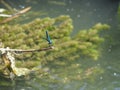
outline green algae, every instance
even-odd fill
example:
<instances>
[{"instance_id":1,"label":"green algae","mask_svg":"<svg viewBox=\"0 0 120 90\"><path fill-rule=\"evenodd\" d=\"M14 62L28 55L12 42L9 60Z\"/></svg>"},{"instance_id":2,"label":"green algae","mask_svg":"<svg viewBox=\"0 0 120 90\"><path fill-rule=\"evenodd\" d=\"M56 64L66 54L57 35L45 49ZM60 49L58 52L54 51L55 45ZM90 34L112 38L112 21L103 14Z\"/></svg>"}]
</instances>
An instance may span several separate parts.
<instances>
[{"instance_id":1,"label":"green algae","mask_svg":"<svg viewBox=\"0 0 120 90\"><path fill-rule=\"evenodd\" d=\"M21 68L25 68L34 71L28 75L25 75L24 79L21 78L23 77L16 77L15 80L18 83L17 79L27 80L30 75L32 79L33 81L33 78L36 83L41 83L42 86L44 86L48 87L49 84L59 83L64 84L69 83L73 80L85 80L90 79L93 83L95 79L93 77L101 74L105 71L100 67L97 67L93 66L85 68L82 68L82 64L80 60L78 61L79 58L84 57L90 58L94 60L96 60L100 57L101 49L101 45L104 41L104 39L100 34L101 30L106 30L110 28L110 26L106 24L103 24L99 23L95 25L89 29L85 30L80 30L76 35L71 37L71 32L72 34L74 26L73 28L72 20L69 16L65 15L61 15L61 16L55 18L51 18L49 17L36 19L33 21L29 23L21 25L22 24L15 24L13 25L9 23L10 24L2 24L0 27L0 40L4 45L0 47L9 47L13 49L37 49L42 48L49 47L48 43L45 39L45 31L48 30L48 31L53 43L54 49L48 51L29 53L22 53L18 55L15 56L16 60L16 67ZM11 84L5 79L10 77L4 76L1 70L0 71L0 77L3 78L2 83L0 83L0 85L7 86ZM2 64L2 60L0 60L0 65L1 63L0 69L4 67L4 64ZM31 87L32 85L31 84L27 82ZM23 72L19 72L20 74Z\"/></svg>"},{"instance_id":2,"label":"green algae","mask_svg":"<svg viewBox=\"0 0 120 90\"><path fill-rule=\"evenodd\" d=\"M11 25L5 24L0 26L0 38L1 40L4 44L4 46L9 46L10 48L23 49L28 49L35 48L33 49L41 48L49 46L48 45L45 39L43 39L45 36L45 31L48 30L53 42L55 49L53 50L37 53L24 53L23 55L19 56L17 56L16 61L22 59L26 62L26 61L35 63L35 65L33 64L32 63L31 67L36 66L36 62L42 63L43 64L48 62L46 61L53 61L53 62L60 59L70 60L74 60L78 58L82 55L93 58L95 60L97 60L99 58L100 54L100 45L104 40L99 34L101 30L105 30L109 29L109 25L99 23L87 30L80 30L75 36L71 37L70 34L72 33L73 29L72 19L68 16L61 15L61 16L54 18L47 17L42 19L37 19L29 23L22 25L17 24L15 25ZM21 64L17 66L24 66L24 64Z\"/></svg>"},{"instance_id":3,"label":"green algae","mask_svg":"<svg viewBox=\"0 0 120 90\"><path fill-rule=\"evenodd\" d=\"M92 79L90 81L94 81L92 77L103 73L104 72L101 67L97 67L93 66L86 69L83 69L81 63L77 60L81 57L85 57L90 58L94 60L96 60L100 57L101 49L101 45L104 41L104 39L100 34L101 30L106 30L110 28L110 26L106 24L103 24L99 23L95 25L89 29L85 30L80 30L76 35L71 37L71 32L72 34L74 26L73 28L72 20L69 16L65 15L61 15L61 16L54 18L47 17L42 19L43 18L36 19L33 21L29 23L21 25L22 24L13 24L15 25L7 24L2 24L0 27L0 40L4 45L0 47L9 47L15 49L35 49L44 48L49 46L47 41L45 39L45 31L48 30L48 31L53 43L54 49L46 51L40 52L26 53L22 53L18 55L15 56L16 60L16 67L21 68L25 68L33 71L34 75L31 72L30 75L32 74L35 78L39 78L39 80L44 79L44 84L54 83L59 82L64 83L68 83L72 80ZM4 67L3 63L2 65L2 60L0 60L1 65L0 69ZM64 69L64 73L62 73L62 69ZM26 74L25 79L29 76L27 75ZM54 74L58 76L57 77L55 76L54 78ZM76 75L78 76L74 76L74 74ZM57 78L61 78L60 80ZM69 71L74 70L71 72ZM52 74L49 73L52 72ZM54 68L57 67L59 68ZM36 81L39 82L41 81Z\"/></svg>"}]
</instances>

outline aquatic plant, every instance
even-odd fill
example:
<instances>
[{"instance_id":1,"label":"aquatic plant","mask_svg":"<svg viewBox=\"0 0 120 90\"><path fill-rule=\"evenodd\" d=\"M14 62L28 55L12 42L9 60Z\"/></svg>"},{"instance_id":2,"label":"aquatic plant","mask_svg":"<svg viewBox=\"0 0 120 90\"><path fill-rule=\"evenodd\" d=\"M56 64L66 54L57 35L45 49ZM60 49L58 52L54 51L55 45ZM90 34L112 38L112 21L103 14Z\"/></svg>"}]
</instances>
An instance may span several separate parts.
<instances>
[{"instance_id":1,"label":"aquatic plant","mask_svg":"<svg viewBox=\"0 0 120 90\"><path fill-rule=\"evenodd\" d=\"M120 14L120 6L119 4L118 10L117 13L119 17Z\"/></svg>"},{"instance_id":2,"label":"aquatic plant","mask_svg":"<svg viewBox=\"0 0 120 90\"><path fill-rule=\"evenodd\" d=\"M100 37L99 32L102 30L110 29L108 25L99 23L94 26L88 30L80 30L77 35L76 35L72 37L70 36L72 32L73 29L72 20L69 16L65 16L63 15L55 18L51 18L47 17L42 19L37 19L27 24L21 25L17 24L15 25L11 25L5 24L0 26L0 39L4 44L5 47L9 46L10 48L25 49L38 48L47 47L48 45L45 39L43 39L45 36L45 31L48 30L54 44L53 44L55 47L55 49L50 51L45 52L28 54L26 52L24 55L18 56L16 61L19 62L18 66L26 66L26 64L30 64L28 63L31 62L33 63L29 65L27 65L27 67L31 67L36 66L36 61L39 65L40 63L44 64L48 62L46 61L53 61L53 62L57 60L74 60L78 58L82 55L88 56L94 59L94 60L98 59L98 58L100 54L100 45L104 40L104 38ZM22 64L22 63L20 60L20 58L26 62Z\"/></svg>"},{"instance_id":3,"label":"aquatic plant","mask_svg":"<svg viewBox=\"0 0 120 90\"><path fill-rule=\"evenodd\" d=\"M118 20L119 24L120 22L120 5L119 5L117 14ZM119 29L120 27L120 25L118 24Z\"/></svg>"}]
</instances>

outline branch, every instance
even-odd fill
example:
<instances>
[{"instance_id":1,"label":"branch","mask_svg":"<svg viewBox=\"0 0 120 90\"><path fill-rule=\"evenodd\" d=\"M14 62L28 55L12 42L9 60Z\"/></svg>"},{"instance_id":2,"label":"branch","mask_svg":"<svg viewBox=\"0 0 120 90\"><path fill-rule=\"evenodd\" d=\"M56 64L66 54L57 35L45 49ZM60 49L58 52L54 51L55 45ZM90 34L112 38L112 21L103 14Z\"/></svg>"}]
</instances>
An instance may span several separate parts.
<instances>
[{"instance_id":1,"label":"branch","mask_svg":"<svg viewBox=\"0 0 120 90\"><path fill-rule=\"evenodd\" d=\"M40 49L32 49L28 50L16 49L3 48L0 48L0 51L5 52L11 52L18 53L22 53L25 52L23 53L28 52L39 52L48 50L53 49L55 48L52 46L49 47Z\"/></svg>"},{"instance_id":2,"label":"branch","mask_svg":"<svg viewBox=\"0 0 120 90\"><path fill-rule=\"evenodd\" d=\"M1 22L0 23L2 24L10 21L16 18L25 13L31 9L31 7L28 7L22 10L17 13L13 14L12 16L7 18Z\"/></svg>"}]
</instances>

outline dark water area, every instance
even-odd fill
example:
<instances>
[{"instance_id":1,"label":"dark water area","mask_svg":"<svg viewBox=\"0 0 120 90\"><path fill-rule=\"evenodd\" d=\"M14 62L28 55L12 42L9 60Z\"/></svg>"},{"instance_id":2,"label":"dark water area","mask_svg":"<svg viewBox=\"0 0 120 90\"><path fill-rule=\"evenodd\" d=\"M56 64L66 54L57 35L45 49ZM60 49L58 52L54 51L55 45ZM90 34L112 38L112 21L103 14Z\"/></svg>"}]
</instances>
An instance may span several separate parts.
<instances>
[{"instance_id":1,"label":"dark water area","mask_svg":"<svg viewBox=\"0 0 120 90\"><path fill-rule=\"evenodd\" d=\"M55 71L52 69L53 70L49 78L46 76L43 77L38 79L39 78L33 78L30 80L19 80L15 81L15 83L8 80L5 80L8 82L7 85L0 86L0 90L120 90L120 38L119 40L120 31L118 27L119 23L118 22L117 14L119 5L119 0L23 0L4 0L7 2L13 7L19 9L23 8L24 7L31 6L32 8L29 15L26 14L23 18L27 18L19 23L25 24L23 23L29 22L35 19L36 18L53 17L53 18L58 16L61 15L70 15L73 21L73 23L74 29L70 36L74 36L80 30L84 29L88 29L90 28L97 23L105 23L111 26L110 30L103 32L102 35L105 36L105 41L102 46L102 54L98 61L94 61L88 58L81 58L71 63L80 63L83 65L82 66L75 69L66 69L69 71L63 71L69 66L63 67L57 67L52 64L48 65L53 68L56 68ZM78 74L74 73L81 68L85 68L90 67L94 66L102 69L101 74L97 75L97 74L93 76L88 79L84 79L80 80L73 79L74 78L78 77ZM0 78L0 83L2 83L2 78ZM70 81L68 76L72 76L72 79L70 77ZM9 84L12 83L14 84Z\"/></svg>"}]
</instances>

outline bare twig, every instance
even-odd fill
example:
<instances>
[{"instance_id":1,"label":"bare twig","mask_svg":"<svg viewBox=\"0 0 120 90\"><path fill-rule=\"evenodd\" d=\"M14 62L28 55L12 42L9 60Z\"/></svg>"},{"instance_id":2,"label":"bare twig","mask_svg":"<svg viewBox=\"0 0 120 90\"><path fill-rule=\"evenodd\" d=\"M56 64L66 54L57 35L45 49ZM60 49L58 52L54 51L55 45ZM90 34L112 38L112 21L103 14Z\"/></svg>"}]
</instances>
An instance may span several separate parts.
<instances>
[{"instance_id":1,"label":"bare twig","mask_svg":"<svg viewBox=\"0 0 120 90\"><path fill-rule=\"evenodd\" d=\"M55 48L52 46L49 47L40 49L32 49L28 50L18 49L14 49L4 48L0 48L0 51L9 52L19 53L32 52L39 52L49 50Z\"/></svg>"},{"instance_id":2,"label":"bare twig","mask_svg":"<svg viewBox=\"0 0 120 90\"><path fill-rule=\"evenodd\" d=\"M31 9L31 7L28 7L22 10L17 13L13 14L12 16L7 18L1 22L0 23L2 24L10 21L16 18L25 13Z\"/></svg>"}]
</instances>

